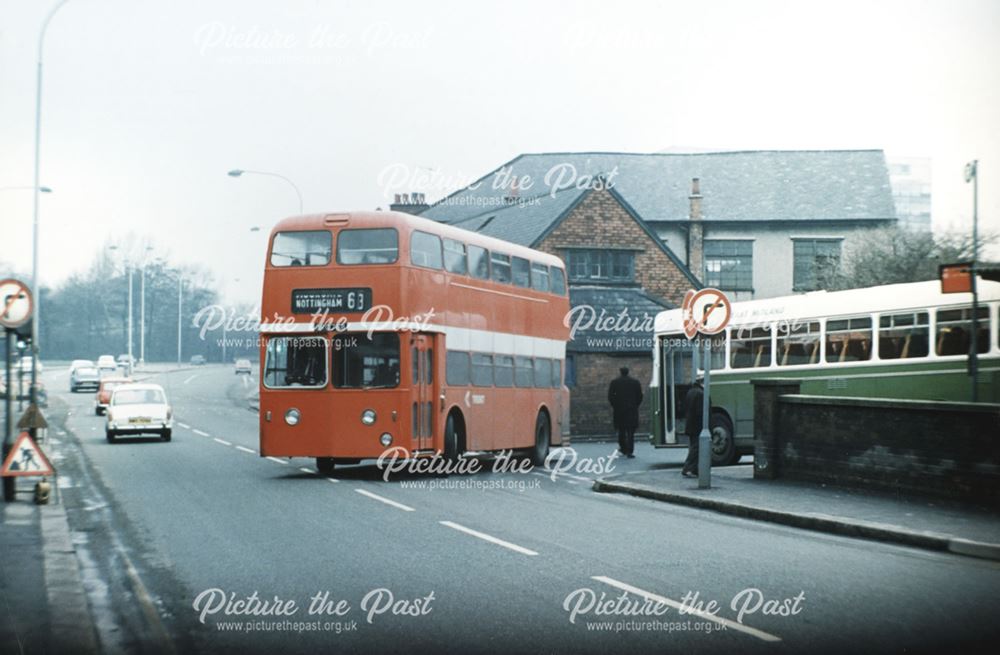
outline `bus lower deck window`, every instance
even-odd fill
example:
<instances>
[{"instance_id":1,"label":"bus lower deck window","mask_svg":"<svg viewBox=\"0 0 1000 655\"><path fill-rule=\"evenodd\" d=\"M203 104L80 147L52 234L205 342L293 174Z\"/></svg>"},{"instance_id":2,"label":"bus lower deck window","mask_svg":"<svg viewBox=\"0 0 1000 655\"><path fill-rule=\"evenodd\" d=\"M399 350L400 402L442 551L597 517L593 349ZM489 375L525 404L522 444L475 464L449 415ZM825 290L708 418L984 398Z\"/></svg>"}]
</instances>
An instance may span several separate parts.
<instances>
[{"instance_id":1,"label":"bus lower deck window","mask_svg":"<svg viewBox=\"0 0 1000 655\"><path fill-rule=\"evenodd\" d=\"M326 385L327 378L326 355L326 340L320 337L272 337L268 341L265 357L264 377L263 382L265 387L274 388L301 387L321 387Z\"/></svg>"},{"instance_id":2,"label":"bus lower deck window","mask_svg":"<svg viewBox=\"0 0 1000 655\"><path fill-rule=\"evenodd\" d=\"M376 333L370 336L364 333L349 336L350 347L333 349L333 385L338 388L393 388L398 386L400 381L400 345L398 333Z\"/></svg>"}]
</instances>

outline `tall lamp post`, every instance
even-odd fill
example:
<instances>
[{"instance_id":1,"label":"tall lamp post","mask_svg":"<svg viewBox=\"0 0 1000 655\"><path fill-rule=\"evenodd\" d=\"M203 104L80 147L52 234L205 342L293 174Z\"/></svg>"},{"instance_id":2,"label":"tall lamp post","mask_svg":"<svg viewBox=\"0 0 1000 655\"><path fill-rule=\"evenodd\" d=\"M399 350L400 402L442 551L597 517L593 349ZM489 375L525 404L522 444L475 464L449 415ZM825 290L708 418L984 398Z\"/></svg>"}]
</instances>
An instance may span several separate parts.
<instances>
[{"instance_id":1,"label":"tall lamp post","mask_svg":"<svg viewBox=\"0 0 1000 655\"><path fill-rule=\"evenodd\" d=\"M140 296L140 342L139 363L140 367L144 366L145 324L145 285L147 257L147 253L153 250L152 246L147 245L144 249L143 253L141 271Z\"/></svg>"},{"instance_id":2,"label":"tall lamp post","mask_svg":"<svg viewBox=\"0 0 1000 655\"><path fill-rule=\"evenodd\" d=\"M978 160L974 160L965 166L965 181L973 183L973 227L972 260L970 273L971 279L971 289L973 297L971 324L971 333L969 357L969 374L971 378L972 390L972 402L978 402L978 315L979 311L977 274L978 256Z\"/></svg>"},{"instance_id":3,"label":"tall lamp post","mask_svg":"<svg viewBox=\"0 0 1000 655\"><path fill-rule=\"evenodd\" d=\"M127 340L128 368L127 375L131 376L133 365L133 274L134 268L126 257L124 263L128 275L127 328ZM113 251L120 248L116 245L112 245L108 248Z\"/></svg>"},{"instance_id":4,"label":"tall lamp post","mask_svg":"<svg viewBox=\"0 0 1000 655\"><path fill-rule=\"evenodd\" d=\"M69 0L59 0L45 17L39 35L36 80L36 99L34 153L34 182L32 267L32 276L31 285L34 298L34 314L32 322L32 366L30 396L32 405L37 403L38 337L39 333L41 296L38 281L39 201L39 194L42 188L39 183L40 175L40 144L44 41L48 27L54 16Z\"/></svg>"},{"instance_id":5,"label":"tall lamp post","mask_svg":"<svg viewBox=\"0 0 1000 655\"><path fill-rule=\"evenodd\" d=\"M304 214L302 195L298 187L288 178L280 174L269 172L238 169L233 169L228 172L228 175L232 177L239 177L245 174L261 175L279 178L284 181L292 187L297 195L299 206L299 214Z\"/></svg>"},{"instance_id":6,"label":"tall lamp post","mask_svg":"<svg viewBox=\"0 0 1000 655\"><path fill-rule=\"evenodd\" d=\"M183 283L183 273L178 269L177 278L178 276L177 315L177 363L179 367L182 363L182 305Z\"/></svg>"}]
</instances>

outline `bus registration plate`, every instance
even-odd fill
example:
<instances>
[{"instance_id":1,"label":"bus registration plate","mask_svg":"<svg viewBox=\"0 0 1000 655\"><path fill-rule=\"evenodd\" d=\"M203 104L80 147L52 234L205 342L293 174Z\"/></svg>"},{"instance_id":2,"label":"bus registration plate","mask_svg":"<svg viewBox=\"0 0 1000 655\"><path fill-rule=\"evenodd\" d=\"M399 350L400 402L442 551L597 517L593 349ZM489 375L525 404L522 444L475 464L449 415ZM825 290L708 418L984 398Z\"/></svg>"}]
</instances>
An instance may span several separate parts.
<instances>
[{"instance_id":1,"label":"bus registration plate","mask_svg":"<svg viewBox=\"0 0 1000 655\"><path fill-rule=\"evenodd\" d=\"M298 314L324 312L364 312L371 308L372 302L372 293L370 288L327 288L325 289L294 289L292 293L292 312Z\"/></svg>"}]
</instances>

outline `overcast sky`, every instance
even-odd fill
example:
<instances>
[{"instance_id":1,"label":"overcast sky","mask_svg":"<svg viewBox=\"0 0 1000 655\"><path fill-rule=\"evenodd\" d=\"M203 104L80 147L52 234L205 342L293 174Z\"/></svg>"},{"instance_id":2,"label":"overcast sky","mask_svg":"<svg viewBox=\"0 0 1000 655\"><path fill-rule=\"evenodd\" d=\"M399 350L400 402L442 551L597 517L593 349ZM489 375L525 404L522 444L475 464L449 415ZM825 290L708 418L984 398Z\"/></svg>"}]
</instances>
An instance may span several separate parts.
<instances>
[{"instance_id":1,"label":"overcast sky","mask_svg":"<svg viewBox=\"0 0 1000 655\"><path fill-rule=\"evenodd\" d=\"M971 225L971 187L962 181L965 161L980 159L980 225L1000 232L1000 1L807 2L467 2L194 1L70 0L50 24L45 51L41 181L55 190L42 201L40 276L51 285L87 265L107 238L144 237L170 259L209 266L231 301L257 299L266 230L279 218L299 212L294 191L280 180L266 177L229 178L225 171L240 167L282 173L299 185L307 212L385 206L390 198L384 173L390 166L417 175L432 169L451 186L477 177L522 152L602 150L652 152L674 147L733 149L881 148L891 154L932 157L935 227ZM0 187L32 184L36 37L50 0L0 0ZM31 192L0 190L0 260L30 271ZM440 198L446 189L428 188L428 199Z\"/></svg>"}]
</instances>

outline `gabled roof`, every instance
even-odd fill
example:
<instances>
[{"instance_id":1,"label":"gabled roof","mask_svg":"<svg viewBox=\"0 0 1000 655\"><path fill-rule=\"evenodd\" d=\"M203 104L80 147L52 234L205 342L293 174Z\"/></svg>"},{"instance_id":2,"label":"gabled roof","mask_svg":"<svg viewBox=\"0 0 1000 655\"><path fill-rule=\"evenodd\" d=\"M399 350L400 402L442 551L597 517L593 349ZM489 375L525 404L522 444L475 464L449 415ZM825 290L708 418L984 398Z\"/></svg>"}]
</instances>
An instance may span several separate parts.
<instances>
[{"instance_id":1,"label":"gabled roof","mask_svg":"<svg viewBox=\"0 0 1000 655\"><path fill-rule=\"evenodd\" d=\"M570 302L573 309L570 316L571 327L579 317L580 326L567 344L567 349L572 352L648 352L651 347L643 341L653 336L653 328L656 316L664 310L675 308L671 304L658 299L639 288L632 287L584 286L571 286L569 290ZM610 331L598 330L597 326L601 324L601 316L618 318L624 309L626 319L619 324L625 329ZM587 322L592 310L595 320ZM587 311L588 315L572 313ZM650 329L632 329L646 327Z\"/></svg>"},{"instance_id":2,"label":"gabled roof","mask_svg":"<svg viewBox=\"0 0 1000 655\"><path fill-rule=\"evenodd\" d=\"M510 189L494 180L528 177L532 184L519 190L520 199L559 196L564 192L558 181L570 182L564 175L576 174L571 181L607 174L613 187L646 222L688 220L691 178L700 177L703 219L707 221L811 221L834 220L894 220L895 214L887 166L882 150L811 150L807 151L750 151L682 154L670 153L549 153L523 154L493 171L469 187L456 192L432 205L423 215L445 223L465 218L485 206L501 206Z\"/></svg>"}]
</instances>

